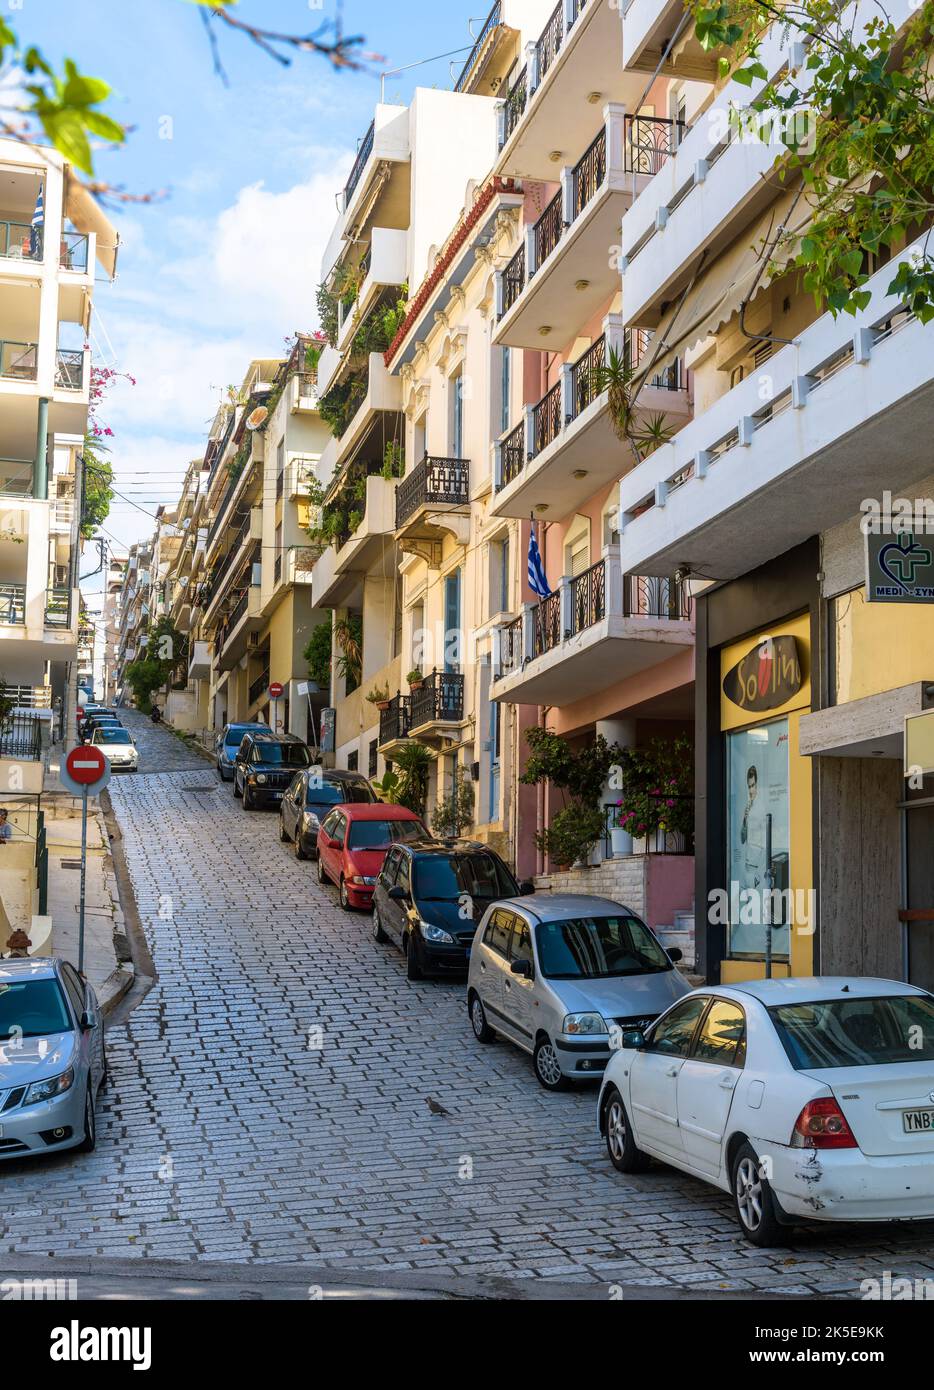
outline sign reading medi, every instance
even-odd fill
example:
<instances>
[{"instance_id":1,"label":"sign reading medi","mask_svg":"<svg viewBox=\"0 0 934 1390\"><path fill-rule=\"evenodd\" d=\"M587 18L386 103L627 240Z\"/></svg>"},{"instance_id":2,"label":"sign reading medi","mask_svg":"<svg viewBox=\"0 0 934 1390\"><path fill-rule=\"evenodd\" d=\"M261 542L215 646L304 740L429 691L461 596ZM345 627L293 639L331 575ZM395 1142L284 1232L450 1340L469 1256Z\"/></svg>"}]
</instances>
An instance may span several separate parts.
<instances>
[{"instance_id":1,"label":"sign reading medi","mask_svg":"<svg viewBox=\"0 0 934 1390\"><path fill-rule=\"evenodd\" d=\"M866 602L911 603L934 603L934 536L918 534L914 531L905 530L894 533L866 533Z\"/></svg>"},{"instance_id":2,"label":"sign reading medi","mask_svg":"<svg viewBox=\"0 0 934 1390\"><path fill-rule=\"evenodd\" d=\"M789 634L765 639L754 647L726 674L723 680L723 692L727 699L742 709L753 713L766 712L780 708L795 696L801 688L803 679L796 638Z\"/></svg>"}]
</instances>

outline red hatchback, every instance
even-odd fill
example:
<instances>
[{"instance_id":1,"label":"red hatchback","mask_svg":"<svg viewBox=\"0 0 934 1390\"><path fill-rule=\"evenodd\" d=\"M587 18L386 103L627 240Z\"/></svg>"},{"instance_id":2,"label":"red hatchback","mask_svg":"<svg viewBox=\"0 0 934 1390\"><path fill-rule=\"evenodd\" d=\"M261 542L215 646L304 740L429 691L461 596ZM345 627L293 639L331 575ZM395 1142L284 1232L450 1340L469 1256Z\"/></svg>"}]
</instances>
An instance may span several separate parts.
<instances>
[{"instance_id":1,"label":"red hatchback","mask_svg":"<svg viewBox=\"0 0 934 1390\"><path fill-rule=\"evenodd\" d=\"M318 880L322 885L330 881L339 887L341 905L346 911L354 908L369 909L372 903L373 889L387 852L394 843L433 840L421 818L401 805L352 803L333 807L319 829L317 841Z\"/></svg>"}]
</instances>

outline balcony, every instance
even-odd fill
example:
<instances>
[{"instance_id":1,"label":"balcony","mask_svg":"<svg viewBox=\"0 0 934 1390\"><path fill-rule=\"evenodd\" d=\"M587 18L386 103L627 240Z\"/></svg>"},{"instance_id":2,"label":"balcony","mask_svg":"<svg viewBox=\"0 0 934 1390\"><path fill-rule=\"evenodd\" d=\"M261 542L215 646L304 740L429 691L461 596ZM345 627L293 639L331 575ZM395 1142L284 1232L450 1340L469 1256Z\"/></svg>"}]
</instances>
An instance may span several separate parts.
<instances>
[{"instance_id":1,"label":"balcony","mask_svg":"<svg viewBox=\"0 0 934 1390\"><path fill-rule=\"evenodd\" d=\"M695 38L693 17L688 17L682 0L631 0L623 5L623 62L626 68L635 72L655 74L659 71L667 75L713 82L717 74L717 57L715 52L704 50ZM661 57L670 44L672 51L663 64ZM679 40L675 44L671 42L677 34Z\"/></svg>"},{"instance_id":2,"label":"balcony","mask_svg":"<svg viewBox=\"0 0 934 1390\"><path fill-rule=\"evenodd\" d=\"M257 679L253 681L248 690L248 705L251 707L265 697L268 691L270 680L270 668L267 666Z\"/></svg>"},{"instance_id":3,"label":"balcony","mask_svg":"<svg viewBox=\"0 0 934 1390\"><path fill-rule=\"evenodd\" d=\"M497 662L490 698L510 704L568 705L606 689L608 680L620 681L660 663L694 644L690 599L677 580L622 574L618 547L606 547L600 561L577 576L563 578L559 588L542 602L525 606L522 616L494 631L494 652Z\"/></svg>"},{"instance_id":4,"label":"balcony","mask_svg":"<svg viewBox=\"0 0 934 1390\"><path fill-rule=\"evenodd\" d=\"M469 540L469 461L462 459L427 456L397 484L395 496L395 531L405 550L421 554L433 564L440 554L441 539L440 531L447 530L463 545Z\"/></svg>"},{"instance_id":5,"label":"balcony","mask_svg":"<svg viewBox=\"0 0 934 1390\"><path fill-rule=\"evenodd\" d=\"M284 585L312 585L315 563L320 553L319 548L308 546L294 546L288 548L281 557L281 573L280 582Z\"/></svg>"},{"instance_id":6,"label":"balcony","mask_svg":"<svg viewBox=\"0 0 934 1390\"><path fill-rule=\"evenodd\" d=\"M30 223L22 221L0 220L0 258L41 262L43 258L43 243L42 228L33 229Z\"/></svg>"},{"instance_id":7,"label":"balcony","mask_svg":"<svg viewBox=\"0 0 934 1390\"><path fill-rule=\"evenodd\" d=\"M67 587L52 587L47 592L45 615L45 627L50 628L69 628L71 621L71 590Z\"/></svg>"},{"instance_id":8,"label":"balcony","mask_svg":"<svg viewBox=\"0 0 934 1390\"><path fill-rule=\"evenodd\" d=\"M329 274L342 255L348 240L359 233L358 223L362 217L383 227L404 227L408 224L410 196L410 160L409 111L407 107L380 103L376 108L374 120L361 139L354 162L340 198L342 211L332 232L322 261L325 277ZM382 168L389 176L377 182L376 175Z\"/></svg>"},{"instance_id":9,"label":"balcony","mask_svg":"<svg viewBox=\"0 0 934 1390\"><path fill-rule=\"evenodd\" d=\"M910 487L931 472L929 441L934 431L934 324L922 325L887 289L901 262L922 249L922 238L867 281L872 302L854 317L823 315L768 360L771 399L763 403L759 373L738 384L622 480L620 487L621 548L626 568L657 575L687 564L710 578L727 579L749 572L811 537L859 513L862 501L889 489L896 495L915 496Z\"/></svg>"},{"instance_id":10,"label":"balcony","mask_svg":"<svg viewBox=\"0 0 934 1390\"><path fill-rule=\"evenodd\" d=\"M541 350L544 341L558 350L573 340L582 325L592 319L619 289L619 268L610 252L619 239L620 223L635 198L662 167L684 128L681 123L625 115L621 107L609 106L604 111L604 123L577 163L562 170L561 186L536 223L526 231L525 245L497 281L498 315L495 341L510 346Z\"/></svg>"},{"instance_id":11,"label":"balcony","mask_svg":"<svg viewBox=\"0 0 934 1390\"><path fill-rule=\"evenodd\" d=\"M308 457L291 457L287 463L284 484L284 493L291 500L309 496L310 491L317 478L316 471L317 459Z\"/></svg>"},{"instance_id":12,"label":"balcony","mask_svg":"<svg viewBox=\"0 0 934 1390\"><path fill-rule=\"evenodd\" d=\"M645 87L645 77L624 71L622 63L622 27L619 7L602 0L559 0L536 43L526 45L526 63L500 105L499 156L496 173L546 181L554 177L554 155L584 149L592 137L593 107L589 95L599 93L603 101L618 102L634 107Z\"/></svg>"},{"instance_id":13,"label":"balcony","mask_svg":"<svg viewBox=\"0 0 934 1390\"><path fill-rule=\"evenodd\" d=\"M37 378L38 360L38 344L34 342L24 342L0 339L0 378L15 381L35 382Z\"/></svg>"},{"instance_id":14,"label":"balcony","mask_svg":"<svg viewBox=\"0 0 934 1390\"><path fill-rule=\"evenodd\" d=\"M381 412L399 413L402 407L402 388L400 378L390 375L381 353L370 353L368 359L365 394L360 404L337 440L334 456L335 467L339 468L362 443L377 414Z\"/></svg>"},{"instance_id":15,"label":"balcony","mask_svg":"<svg viewBox=\"0 0 934 1390\"><path fill-rule=\"evenodd\" d=\"M361 280L355 301L341 316L337 339L337 350L342 353L351 341L353 334L374 307L381 294L388 289L401 287L407 279L407 231L373 226L370 241L360 266Z\"/></svg>"},{"instance_id":16,"label":"balcony","mask_svg":"<svg viewBox=\"0 0 934 1390\"><path fill-rule=\"evenodd\" d=\"M26 498L31 497L33 478L33 459L0 458L0 496Z\"/></svg>"},{"instance_id":17,"label":"balcony","mask_svg":"<svg viewBox=\"0 0 934 1390\"><path fill-rule=\"evenodd\" d=\"M63 231L61 235L60 254L59 264L61 269L82 274L87 274L91 265L91 242L89 234L70 231Z\"/></svg>"},{"instance_id":18,"label":"balcony","mask_svg":"<svg viewBox=\"0 0 934 1390\"><path fill-rule=\"evenodd\" d=\"M394 545L396 480L375 475L367 478L362 517L355 529L324 551L314 566L313 590L315 606L337 607L346 602L361 579Z\"/></svg>"},{"instance_id":19,"label":"balcony","mask_svg":"<svg viewBox=\"0 0 934 1390\"><path fill-rule=\"evenodd\" d=\"M190 644L190 652L188 672L188 680L205 680L210 677L212 661L212 647L210 642L204 641L195 641Z\"/></svg>"},{"instance_id":20,"label":"balcony","mask_svg":"<svg viewBox=\"0 0 934 1390\"><path fill-rule=\"evenodd\" d=\"M609 392L600 390L599 372L613 352L636 366L648 350L650 334L624 334L620 315L609 315L604 323L604 333L573 363L564 364L560 379L537 405L527 408L525 420L494 446L493 474L495 494L491 509L492 515L522 519L535 512L557 521L582 507L600 489L616 481L634 465L632 449L617 438L609 409ZM649 417L661 414L671 426L683 427L690 417L690 407L678 361L669 369L651 378L638 394L639 413Z\"/></svg>"},{"instance_id":21,"label":"balcony","mask_svg":"<svg viewBox=\"0 0 934 1390\"><path fill-rule=\"evenodd\" d=\"M261 585L251 584L244 588L220 630L217 641L218 665L221 670L231 670L244 655L248 647L250 634L258 630L262 623Z\"/></svg>"},{"instance_id":22,"label":"balcony","mask_svg":"<svg viewBox=\"0 0 934 1390\"><path fill-rule=\"evenodd\" d=\"M391 759L395 751L408 740L411 722L410 712L411 696L398 694L389 703L388 707L380 712L379 741L379 750L385 758Z\"/></svg>"},{"instance_id":23,"label":"balcony","mask_svg":"<svg viewBox=\"0 0 934 1390\"><path fill-rule=\"evenodd\" d=\"M87 356L84 350L57 349L55 364L55 385L56 389L78 392L84 391L85 381L85 364Z\"/></svg>"},{"instance_id":24,"label":"balcony","mask_svg":"<svg viewBox=\"0 0 934 1390\"><path fill-rule=\"evenodd\" d=\"M215 602L224 593L229 581L248 550L258 548L262 538L262 507L256 506L251 508L243 519L224 557L216 563L201 591L200 602L206 613L210 613Z\"/></svg>"},{"instance_id":25,"label":"balcony","mask_svg":"<svg viewBox=\"0 0 934 1390\"><path fill-rule=\"evenodd\" d=\"M458 726L464 721L464 677L461 673L445 672L435 672L425 678L421 688L412 690L409 699L410 736L421 738L429 738L451 731L451 725Z\"/></svg>"},{"instance_id":26,"label":"balcony","mask_svg":"<svg viewBox=\"0 0 934 1390\"><path fill-rule=\"evenodd\" d=\"M26 584L13 583L0 584L0 625L9 626L25 626Z\"/></svg>"}]
</instances>

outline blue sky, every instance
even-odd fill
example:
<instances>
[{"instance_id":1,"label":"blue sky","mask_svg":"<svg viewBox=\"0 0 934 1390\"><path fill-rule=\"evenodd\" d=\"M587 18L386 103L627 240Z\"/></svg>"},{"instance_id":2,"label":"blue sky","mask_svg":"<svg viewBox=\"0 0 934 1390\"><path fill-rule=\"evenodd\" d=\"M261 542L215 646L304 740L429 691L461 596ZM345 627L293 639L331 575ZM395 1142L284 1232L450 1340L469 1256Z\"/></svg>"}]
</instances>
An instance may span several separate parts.
<instances>
[{"instance_id":1,"label":"blue sky","mask_svg":"<svg viewBox=\"0 0 934 1390\"><path fill-rule=\"evenodd\" d=\"M283 69L238 35L218 32L229 88L215 76L198 9L185 0L35 0L10 16L23 41L38 44L52 57L73 56L83 71L106 78L115 90L109 112L135 129L124 149L98 157L99 175L134 192L168 189L165 201L113 213L122 238L116 285L97 287L97 336L110 364L136 378L137 386L117 385L101 413L115 431L112 453L119 491L150 513L158 502L173 502L187 462L203 452L204 438L223 388L240 380L251 356L278 355L287 336L315 323L314 294L322 252L335 216L335 197L379 96L378 72L469 45L468 16L480 21L489 7L485 0L474 0L475 11L435 0L344 0L344 32L365 34L368 48L386 58L368 73L335 73L321 58L301 54ZM237 15L283 32L308 33L336 12L333 0L239 0ZM406 101L416 83L449 87L455 57L386 80L386 99ZM118 497L105 527L123 546L153 529L150 518Z\"/></svg>"}]
</instances>

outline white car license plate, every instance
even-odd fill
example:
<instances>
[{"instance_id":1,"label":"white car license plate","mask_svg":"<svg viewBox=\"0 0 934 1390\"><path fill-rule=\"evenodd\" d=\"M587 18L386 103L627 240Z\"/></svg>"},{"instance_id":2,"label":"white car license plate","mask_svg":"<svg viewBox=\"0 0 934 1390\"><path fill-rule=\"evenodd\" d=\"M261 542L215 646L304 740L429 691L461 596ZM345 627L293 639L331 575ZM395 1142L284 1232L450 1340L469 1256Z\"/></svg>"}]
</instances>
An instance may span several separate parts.
<instances>
[{"instance_id":1,"label":"white car license plate","mask_svg":"<svg viewBox=\"0 0 934 1390\"><path fill-rule=\"evenodd\" d=\"M903 1111L903 1123L904 1131L909 1134L934 1132L934 1109L926 1109L924 1110Z\"/></svg>"}]
</instances>

